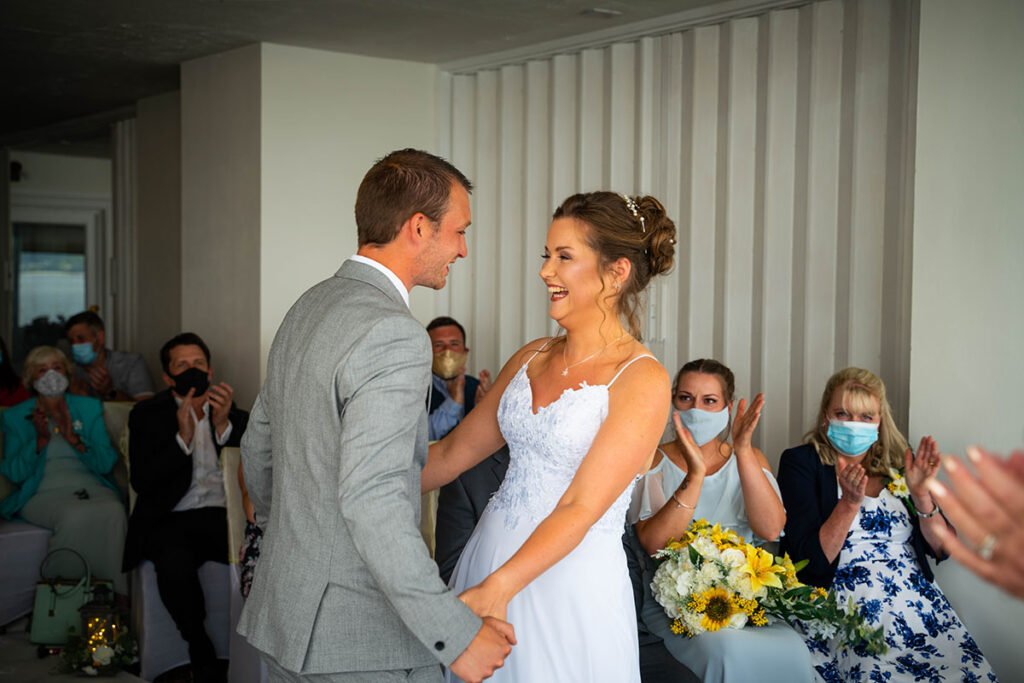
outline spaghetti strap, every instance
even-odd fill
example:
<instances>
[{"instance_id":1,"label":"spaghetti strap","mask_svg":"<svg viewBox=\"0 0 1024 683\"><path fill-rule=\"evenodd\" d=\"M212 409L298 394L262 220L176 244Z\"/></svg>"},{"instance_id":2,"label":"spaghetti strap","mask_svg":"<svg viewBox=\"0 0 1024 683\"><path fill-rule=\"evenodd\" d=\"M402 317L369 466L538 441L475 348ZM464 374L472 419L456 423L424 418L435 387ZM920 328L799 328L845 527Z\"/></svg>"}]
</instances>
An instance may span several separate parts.
<instances>
[{"instance_id":1,"label":"spaghetti strap","mask_svg":"<svg viewBox=\"0 0 1024 683\"><path fill-rule=\"evenodd\" d=\"M528 366L536 356L547 348L548 346L561 337L552 337L539 349L532 354L523 364L524 367Z\"/></svg>"},{"instance_id":2,"label":"spaghetti strap","mask_svg":"<svg viewBox=\"0 0 1024 683\"><path fill-rule=\"evenodd\" d=\"M648 354L644 354L635 357L628 362L620 369L608 384L609 389L624 371L631 365L638 360L645 358L650 358L656 360L652 355Z\"/></svg>"}]
</instances>

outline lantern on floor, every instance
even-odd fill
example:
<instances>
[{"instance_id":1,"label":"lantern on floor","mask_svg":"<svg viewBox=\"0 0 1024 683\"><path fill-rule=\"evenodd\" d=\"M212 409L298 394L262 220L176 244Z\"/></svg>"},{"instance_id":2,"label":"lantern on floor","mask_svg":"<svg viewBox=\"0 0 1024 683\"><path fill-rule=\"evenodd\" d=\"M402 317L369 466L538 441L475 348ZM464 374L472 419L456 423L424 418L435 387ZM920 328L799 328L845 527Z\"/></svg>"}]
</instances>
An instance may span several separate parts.
<instances>
[{"instance_id":1,"label":"lantern on floor","mask_svg":"<svg viewBox=\"0 0 1024 683\"><path fill-rule=\"evenodd\" d=\"M113 649L121 630L120 618L114 606L112 591L108 585L99 583L93 586L92 599L80 608L81 622L81 636L86 650L94 655L99 655L97 659L103 665L109 664L108 652L112 653Z\"/></svg>"}]
</instances>

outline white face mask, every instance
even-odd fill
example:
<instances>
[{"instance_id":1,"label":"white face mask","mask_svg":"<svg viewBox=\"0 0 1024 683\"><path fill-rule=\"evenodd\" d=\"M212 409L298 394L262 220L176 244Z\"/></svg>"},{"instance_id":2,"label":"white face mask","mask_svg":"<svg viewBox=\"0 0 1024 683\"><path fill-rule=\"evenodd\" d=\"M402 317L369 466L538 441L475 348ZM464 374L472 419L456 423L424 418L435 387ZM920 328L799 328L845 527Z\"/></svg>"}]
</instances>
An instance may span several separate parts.
<instances>
[{"instance_id":1,"label":"white face mask","mask_svg":"<svg viewBox=\"0 0 1024 683\"><path fill-rule=\"evenodd\" d=\"M720 411L712 412L695 408L677 411L683 423L690 432L696 444L702 446L711 441L724 431L728 427L730 413L728 407Z\"/></svg>"},{"instance_id":2,"label":"white face mask","mask_svg":"<svg viewBox=\"0 0 1024 683\"><path fill-rule=\"evenodd\" d=\"M69 385L69 380L64 374L54 369L49 369L41 376L33 382L33 387L38 394L45 397L53 397L61 395L66 391Z\"/></svg>"}]
</instances>

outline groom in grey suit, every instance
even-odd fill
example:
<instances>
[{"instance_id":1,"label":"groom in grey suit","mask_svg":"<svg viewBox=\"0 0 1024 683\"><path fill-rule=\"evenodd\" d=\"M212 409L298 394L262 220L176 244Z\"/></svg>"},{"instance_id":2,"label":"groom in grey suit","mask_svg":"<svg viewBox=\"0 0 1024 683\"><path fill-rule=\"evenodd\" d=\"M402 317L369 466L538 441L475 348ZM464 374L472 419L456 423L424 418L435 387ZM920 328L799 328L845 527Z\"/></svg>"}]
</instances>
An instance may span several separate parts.
<instances>
[{"instance_id":1,"label":"groom in grey suit","mask_svg":"<svg viewBox=\"0 0 1024 683\"><path fill-rule=\"evenodd\" d=\"M483 680L502 664L515 641L511 626L497 619L476 617L442 582L419 532L420 471L427 457L426 393L429 389L432 355L428 335L408 310L408 292L414 285L443 288L450 264L466 254L465 232L470 223L469 180L451 164L425 152L404 149L385 156L370 169L358 189L355 211L359 249L333 276L305 292L287 313L270 350L266 380L255 403L242 447L244 474L258 522L266 531L250 595L237 628L265 657L272 681L369 682L440 680L440 663L468 682Z\"/></svg>"}]
</instances>

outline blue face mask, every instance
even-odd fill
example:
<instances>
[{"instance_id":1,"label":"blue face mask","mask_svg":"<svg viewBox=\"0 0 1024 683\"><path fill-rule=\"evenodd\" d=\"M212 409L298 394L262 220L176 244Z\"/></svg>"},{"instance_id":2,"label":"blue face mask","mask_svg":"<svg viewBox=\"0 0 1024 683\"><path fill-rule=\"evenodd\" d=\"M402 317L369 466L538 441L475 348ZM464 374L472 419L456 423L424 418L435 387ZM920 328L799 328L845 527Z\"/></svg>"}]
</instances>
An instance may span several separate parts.
<instances>
[{"instance_id":1,"label":"blue face mask","mask_svg":"<svg viewBox=\"0 0 1024 683\"><path fill-rule=\"evenodd\" d=\"M863 454L878 440L879 424L860 422L831 420L826 434L833 446L841 453L848 456L858 456Z\"/></svg>"},{"instance_id":2,"label":"blue face mask","mask_svg":"<svg viewBox=\"0 0 1024 683\"><path fill-rule=\"evenodd\" d=\"M729 421L729 408L714 412L694 408L678 412L682 422L690 432L698 446L702 446L710 442L725 430Z\"/></svg>"},{"instance_id":3,"label":"blue face mask","mask_svg":"<svg viewBox=\"0 0 1024 683\"><path fill-rule=\"evenodd\" d=\"M71 348L73 360L80 365L89 365L96 359L97 355L92 343L88 342L74 343Z\"/></svg>"}]
</instances>

